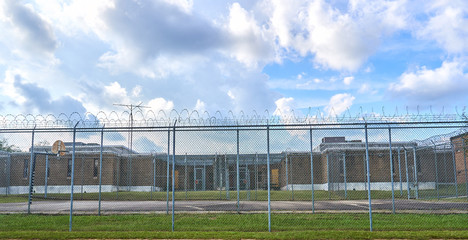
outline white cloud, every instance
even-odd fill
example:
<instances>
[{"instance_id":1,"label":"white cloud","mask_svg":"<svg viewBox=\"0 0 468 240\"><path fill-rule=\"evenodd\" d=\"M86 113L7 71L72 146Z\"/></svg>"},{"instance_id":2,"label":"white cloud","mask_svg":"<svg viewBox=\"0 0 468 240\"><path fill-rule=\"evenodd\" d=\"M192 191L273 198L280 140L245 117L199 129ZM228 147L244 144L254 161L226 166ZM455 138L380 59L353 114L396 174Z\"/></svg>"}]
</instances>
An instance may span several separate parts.
<instances>
[{"instance_id":1,"label":"white cloud","mask_svg":"<svg viewBox=\"0 0 468 240\"><path fill-rule=\"evenodd\" d=\"M432 15L426 23L424 23L422 28L416 32L419 37L432 40L436 42L449 53L464 53L468 52L468 3L461 1L436 1L432 3L429 14Z\"/></svg>"},{"instance_id":2,"label":"white cloud","mask_svg":"<svg viewBox=\"0 0 468 240\"><path fill-rule=\"evenodd\" d=\"M367 93L371 91L371 88L369 84L365 83L363 84L362 84L358 91L358 93L365 94L363 93Z\"/></svg>"},{"instance_id":3,"label":"white cloud","mask_svg":"<svg viewBox=\"0 0 468 240\"><path fill-rule=\"evenodd\" d=\"M422 4L403 0L385 1L350 0L346 1L300 0L222 1L213 4L206 1L178 0L145 1L105 0L100 1L86 0L51 1L47 0L17 1L7 0L0 3L0 72L10 71L1 85L0 107L8 106L9 102L20 105L31 99L25 94L29 88L40 90L46 86L54 86L43 93L49 102L72 96L93 112L119 109L112 103L131 103L156 101L159 110L169 105L213 111L227 109L235 111L245 110L284 109L296 102L302 107L312 104L323 105L330 100L328 107L340 112L335 106L354 102L354 96L335 95L332 99L321 98L323 91L352 91L357 94L376 94L384 84L392 95L414 100L453 99L466 89L466 57L468 30L466 1L434 1ZM398 81L389 87L386 72L366 62L386 41L389 35L392 42L403 39L418 47L421 39L433 41L450 54L440 68L423 67L405 72ZM428 49L426 40L417 50L432 56L429 61L440 58L432 46ZM292 79L269 79L281 77L273 63L285 60L284 71ZM48 65L41 63L44 55L54 58L64 64ZM382 81L361 82L369 72L382 77ZM413 64L424 65L427 61L417 57L407 61ZM421 10L407 13L408 6L421 5ZM19 74L24 81L14 87L14 77ZM321 92L304 98L305 90ZM304 69L310 60L315 69ZM398 46L392 46L396 54L402 51ZM377 60L379 65L386 60L379 55ZM206 5L216 5L216 10L207 9ZM282 97L286 91L293 100ZM30 62L28 56L37 60ZM397 68L389 68L388 73Z\"/></svg>"},{"instance_id":4,"label":"white cloud","mask_svg":"<svg viewBox=\"0 0 468 240\"><path fill-rule=\"evenodd\" d=\"M405 17L402 4L405 1L351 1L345 14L322 0L306 1L289 1L271 0L273 8L271 23L281 46L299 52L303 57L313 53L316 63L327 68L356 71L368 57L376 51L383 36L405 26Z\"/></svg>"},{"instance_id":5,"label":"white cloud","mask_svg":"<svg viewBox=\"0 0 468 240\"><path fill-rule=\"evenodd\" d=\"M163 0L166 2L179 7L179 8L188 13L190 13L192 9L193 5L193 0Z\"/></svg>"},{"instance_id":6,"label":"white cloud","mask_svg":"<svg viewBox=\"0 0 468 240\"><path fill-rule=\"evenodd\" d=\"M29 80L27 74L23 75L21 71L17 70L8 70L6 73L6 78L0 84L4 94L12 100L8 104L11 108L13 106L16 112L11 112L11 114L25 113L36 114L54 114L57 116L61 113L71 114L73 112L77 112L81 114L85 113L86 111L81 102L72 96L66 94L55 98L49 91L50 88L44 87L35 82Z\"/></svg>"},{"instance_id":7,"label":"white cloud","mask_svg":"<svg viewBox=\"0 0 468 240\"><path fill-rule=\"evenodd\" d=\"M138 85L136 85L132 90L132 97L139 97L142 90L142 86Z\"/></svg>"},{"instance_id":8,"label":"white cloud","mask_svg":"<svg viewBox=\"0 0 468 240\"><path fill-rule=\"evenodd\" d=\"M118 82L112 82L110 85L104 86L104 90L103 94L105 98L114 101L115 103L130 104L130 101L127 95L127 90L121 86Z\"/></svg>"},{"instance_id":9,"label":"white cloud","mask_svg":"<svg viewBox=\"0 0 468 240\"><path fill-rule=\"evenodd\" d=\"M39 14L36 11L32 6L23 4L19 1L9 0L5 0L0 3L0 25L3 33L0 33L0 43L6 44L10 51L23 60L24 58L35 59L39 62L44 62L44 60L48 60L55 64L57 60L54 57L54 53L59 44L56 38L52 25Z\"/></svg>"},{"instance_id":10,"label":"white cloud","mask_svg":"<svg viewBox=\"0 0 468 240\"><path fill-rule=\"evenodd\" d=\"M61 1L39 0L35 0L37 9L41 12L43 16L49 19L53 24L56 29L68 36L76 36L82 33L91 35L93 33L102 38L105 38L105 33L106 25L103 21L100 15L106 9L115 7L113 0L102 0L98 1L92 0L79 0Z\"/></svg>"},{"instance_id":11,"label":"white cloud","mask_svg":"<svg viewBox=\"0 0 468 240\"><path fill-rule=\"evenodd\" d=\"M129 1L115 0L113 5L102 9L98 16L102 24L93 29L100 38L111 45L112 49L101 56L100 66L108 68L115 73L128 72L133 72L144 77L154 78L160 76L159 71L164 68L157 68L159 62L167 62L178 58L180 63L183 56L202 56L221 47L226 46L227 42L221 30L209 21L189 12L184 11L177 3L182 1L173 1L169 3L162 1Z\"/></svg>"},{"instance_id":12,"label":"white cloud","mask_svg":"<svg viewBox=\"0 0 468 240\"><path fill-rule=\"evenodd\" d=\"M27 74L15 69L16 70L7 70L5 73L5 78L4 80L0 82L0 87L2 91L3 96L7 96L11 99L13 103L20 105L24 104L26 100L26 98L19 93L16 88L15 89L14 83L17 78L21 76L28 78L29 77Z\"/></svg>"},{"instance_id":13,"label":"white cloud","mask_svg":"<svg viewBox=\"0 0 468 240\"><path fill-rule=\"evenodd\" d=\"M169 112L174 109L174 105L173 101L167 100L163 98L154 98L148 102L148 105L154 113L158 113L161 109L162 110L167 113L171 113Z\"/></svg>"},{"instance_id":14,"label":"white cloud","mask_svg":"<svg viewBox=\"0 0 468 240\"><path fill-rule=\"evenodd\" d=\"M330 91L345 90L353 89L359 87L355 84L346 85L341 81L337 81L338 77L331 77L328 79L313 78L291 79L272 79L268 82L268 86L272 89L293 90L326 90Z\"/></svg>"},{"instance_id":15,"label":"white cloud","mask_svg":"<svg viewBox=\"0 0 468 240\"><path fill-rule=\"evenodd\" d=\"M344 84L349 86L353 81L354 79L354 77L352 76L348 77L345 77L343 80L343 82Z\"/></svg>"},{"instance_id":16,"label":"white cloud","mask_svg":"<svg viewBox=\"0 0 468 240\"><path fill-rule=\"evenodd\" d=\"M313 78L315 79L308 80L305 82L301 82L297 83L294 85L295 89L309 90L313 90L327 87L322 84L324 82L323 80L318 78ZM292 85L286 84L287 85L291 86ZM327 86L329 86L328 84Z\"/></svg>"},{"instance_id":17,"label":"white cloud","mask_svg":"<svg viewBox=\"0 0 468 240\"><path fill-rule=\"evenodd\" d=\"M325 109L329 116L334 116L339 115L344 112L352 106L353 102L356 98L350 94L346 93L340 93L342 94L337 94L331 97L329 102Z\"/></svg>"},{"instance_id":18,"label":"white cloud","mask_svg":"<svg viewBox=\"0 0 468 240\"><path fill-rule=\"evenodd\" d=\"M273 37L259 25L252 14L248 12L238 3L233 3L230 8L228 28L233 38L231 48L232 53L237 60L251 67L256 67L259 61L271 60L274 56L274 50L272 41Z\"/></svg>"},{"instance_id":19,"label":"white cloud","mask_svg":"<svg viewBox=\"0 0 468 240\"><path fill-rule=\"evenodd\" d=\"M123 111L128 110L120 106L116 106L113 104L133 104L138 101L130 94L129 96L127 89L118 82L111 82L108 84L97 82L98 83L84 81L80 81L79 88L80 86L79 93L77 97L83 104L87 110L91 112L96 113L100 111L109 112L114 110L117 111Z\"/></svg>"},{"instance_id":20,"label":"white cloud","mask_svg":"<svg viewBox=\"0 0 468 240\"><path fill-rule=\"evenodd\" d=\"M462 60L459 61L456 60L452 61L444 61L440 67L435 69L428 69L424 66L419 68L414 71L408 71L404 73L399 77L399 81L390 85L389 88L390 92L396 97L404 96L406 98L410 100L438 102L443 99L448 100L455 100L466 96L466 91L468 91L468 74L466 62Z\"/></svg>"},{"instance_id":21,"label":"white cloud","mask_svg":"<svg viewBox=\"0 0 468 240\"><path fill-rule=\"evenodd\" d=\"M289 97L290 98L283 97L275 101L276 108L273 114L276 115L283 117L286 116L286 117L291 116L294 112L295 107L296 109L296 105L294 99L295 98Z\"/></svg>"},{"instance_id":22,"label":"white cloud","mask_svg":"<svg viewBox=\"0 0 468 240\"><path fill-rule=\"evenodd\" d=\"M199 99L198 98L195 106L194 109L195 110L201 113L205 111L206 109L205 103Z\"/></svg>"}]
</instances>

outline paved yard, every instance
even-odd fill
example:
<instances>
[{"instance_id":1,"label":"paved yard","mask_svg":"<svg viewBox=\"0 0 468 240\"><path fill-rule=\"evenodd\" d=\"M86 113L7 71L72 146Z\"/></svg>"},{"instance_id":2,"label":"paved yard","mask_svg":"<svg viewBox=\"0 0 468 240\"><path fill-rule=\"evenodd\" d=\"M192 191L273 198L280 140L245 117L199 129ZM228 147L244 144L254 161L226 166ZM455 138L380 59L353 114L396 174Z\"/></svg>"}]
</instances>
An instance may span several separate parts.
<instances>
[{"instance_id":1,"label":"paved yard","mask_svg":"<svg viewBox=\"0 0 468 240\"><path fill-rule=\"evenodd\" d=\"M468 202L452 202L430 201L408 200L395 200L396 211L405 212L424 212L428 213L432 212L445 213L468 213ZM167 206L166 201L103 201L101 207L102 213L161 213L166 212ZM175 211L180 212L233 212L237 211L237 201L176 201L175 206ZM315 201L315 211L368 212L368 200L354 200L352 201ZM31 213L60 214L68 213L70 209L70 201L34 201L31 205ZM303 201L271 201L271 207L273 211L312 211L312 203ZM74 202L74 212L84 214L88 213L93 214L98 212L98 201L82 201L78 200ZM243 212L250 212L267 211L267 201L240 201L239 210ZM0 204L0 213L23 213L27 212L27 203L4 203ZM392 208L392 202L388 200L372 200L372 209L375 211L384 211L389 212ZM169 210L171 211L173 203L169 202Z\"/></svg>"}]
</instances>

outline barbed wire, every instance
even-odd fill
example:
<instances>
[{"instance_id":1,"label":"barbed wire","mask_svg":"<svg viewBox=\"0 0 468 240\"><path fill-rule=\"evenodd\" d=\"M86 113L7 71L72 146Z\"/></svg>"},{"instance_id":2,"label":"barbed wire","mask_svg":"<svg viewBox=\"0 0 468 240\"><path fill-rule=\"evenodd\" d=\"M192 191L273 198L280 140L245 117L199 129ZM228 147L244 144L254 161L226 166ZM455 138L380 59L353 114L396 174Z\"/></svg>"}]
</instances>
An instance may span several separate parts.
<instances>
[{"instance_id":1,"label":"barbed wire","mask_svg":"<svg viewBox=\"0 0 468 240\"><path fill-rule=\"evenodd\" d=\"M277 110L272 113L267 110L261 112L253 111L249 114L242 111L236 114L232 111L225 112L217 111L212 115L207 111L200 112L196 110L190 111L186 109L181 111L173 110L166 112L162 110L155 112L151 110L144 111L140 110L133 112L133 127L154 127L167 126L177 120L177 126L221 126L244 125L264 125L268 124L273 125L304 124L324 124L347 123L378 123L399 122L403 123L420 122L435 122L468 121L468 115L465 106L460 112L456 107L454 113L445 113L444 109L439 113L434 113L431 109L423 113L417 108L415 112L411 112L408 107L402 113L396 108L393 114L388 114L382 106L381 113L373 111L365 112L361 106L359 113L353 114L348 110L340 115L332 114L333 111L325 112L320 109L313 110L310 107L307 112L290 110L286 111ZM0 128L6 129L15 128L33 128L34 126L46 128L63 127L72 127L79 121L81 127L101 127L104 125L107 127L125 127L129 126L129 120L130 112L127 111L119 112L114 111L108 112L101 111L95 114L89 112L82 114L75 112L69 114L61 113L57 116L52 114L42 115L23 114L13 115L12 114L0 115Z\"/></svg>"},{"instance_id":2,"label":"barbed wire","mask_svg":"<svg viewBox=\"0 0 468 240\"><path fill-rule=\"evenodd\" d=\"M451 141L449 140L453 137L464 135L468 133L468 129L466 126L465 128L461 128L449 133L441 134L429 137L429 138L422 140L412 140L415 142L420 146L431 146L429 147L440 145L447 145L448 148L450 148Z\"/></svg>"}]
</instances>

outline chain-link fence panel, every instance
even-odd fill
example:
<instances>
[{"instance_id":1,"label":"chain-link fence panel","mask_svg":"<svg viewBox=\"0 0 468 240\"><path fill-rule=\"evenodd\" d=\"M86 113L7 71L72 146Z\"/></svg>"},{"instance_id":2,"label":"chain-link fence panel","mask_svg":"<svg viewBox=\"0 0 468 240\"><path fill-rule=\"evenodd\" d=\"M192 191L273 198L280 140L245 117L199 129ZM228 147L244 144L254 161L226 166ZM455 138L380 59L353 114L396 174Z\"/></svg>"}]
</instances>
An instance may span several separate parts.
<instances>
[{"instance_id":1,"label":"chain-link fence panel","mask_svg":"<svg viewBox=\"0 0 468 240\"><path fill-rule=\"evenodd\" d=\"M279 217L279 214L295 212L356 211L381 211L386 212L408 210L426 212L436 209L465 211L468 207L461 199L467 196L468 173L466 160L467 150L467 132L463 125L444 123L431 124L413 123L384 124L380 123L356 124L275 125L190 127L91 127L78 124L75 133L73 128L12 130L1 132L2 146L0 153L0 195L5 198L13 196L25 199L25 203L8 210L26 213L66 213L72 209L80 213L171 213L174 206L175 222L183 221L185 213L228 213L225 224L231 221L244 221L243 212L257 214L265 224L262 228L251 228L247 222L244 231L265 231L272 226L278 228L284 220L294 221L294 214ZM442 201L437 206L431 205L426 199ZM202 222L195 222L190 230L195 230ZM454 203L449 202L448 198L458 198Z\"/></svg>"},{"instance_id":2,"label":"chain-link fence panel","mask_svg":"<svg viewBox=\"0 0 468 240\"><path fill-rule=\"evenodd\" d=\"M11 157L11 153L6 151L0 150L0 195L3 195L8 196L10 193L10 184L11 186L10 179Z\"/></svg>"},{"instance_id":3,"label":"chain-link fence panel","mask_svg":"<svg viewBox=\"0 0 468 240\"><path fill-rule=\"evenodd\" d=\"M459 136L452 139L452 146L454 153L455 162L456 176L456 181L458 185L459 196L465 196L468 200L468 165L467 161L468 149L468 136Z\"/></svg>"}]
</instances>

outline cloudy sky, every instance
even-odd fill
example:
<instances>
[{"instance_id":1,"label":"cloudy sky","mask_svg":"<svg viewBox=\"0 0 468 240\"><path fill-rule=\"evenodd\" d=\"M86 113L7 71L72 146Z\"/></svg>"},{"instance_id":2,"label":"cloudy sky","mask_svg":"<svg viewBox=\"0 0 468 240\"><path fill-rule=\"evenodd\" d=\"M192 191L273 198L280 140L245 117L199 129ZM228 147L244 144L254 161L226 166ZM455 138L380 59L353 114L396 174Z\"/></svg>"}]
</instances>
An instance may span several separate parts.
<instances>
[{"instance_id":1,"label":"cloudy sky","mask_svg":"<svg viewBox=\"0 0 468 240\"><path fill-rule=\"evenodd\" d=\"M175 109L182 110L247 112L280 111L319 109L326 114L340 114L361 109L392 112L396 109L427 109L431 107L437 111L443 107L452 113L468 104L468 2L463 0L397 0L393 1L339 0L257 0L222 1L194 0L69 0L65 1L45 0L28 1L2 0L0 4L0 114L53 114L78 112L121 111L126 110L113 104L143 103L154 111Z\"/></svg>"}]
</instances>

